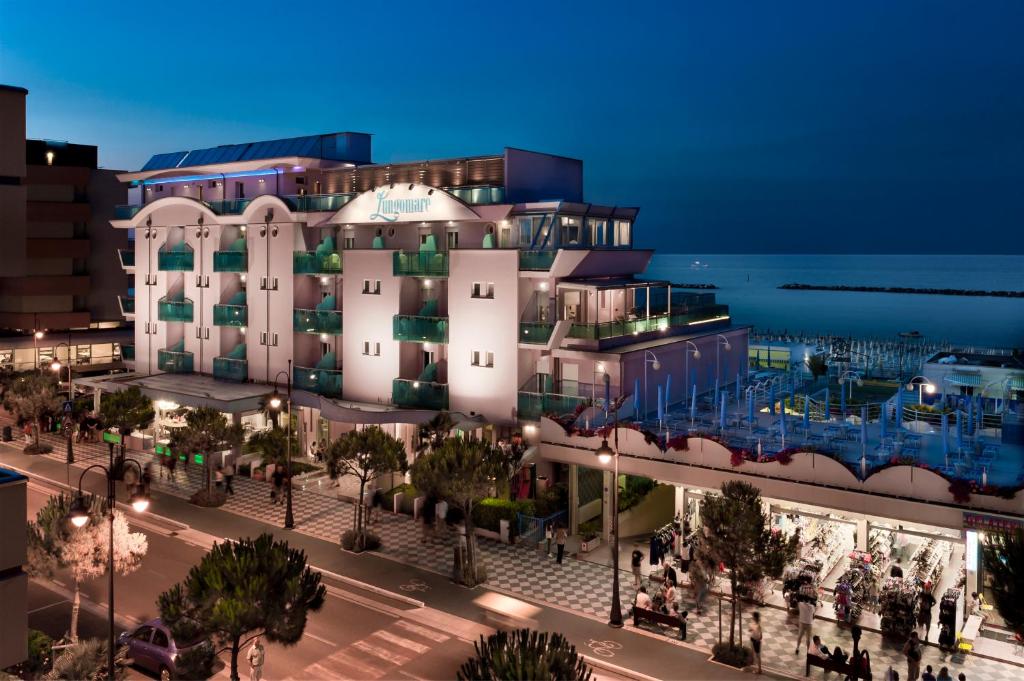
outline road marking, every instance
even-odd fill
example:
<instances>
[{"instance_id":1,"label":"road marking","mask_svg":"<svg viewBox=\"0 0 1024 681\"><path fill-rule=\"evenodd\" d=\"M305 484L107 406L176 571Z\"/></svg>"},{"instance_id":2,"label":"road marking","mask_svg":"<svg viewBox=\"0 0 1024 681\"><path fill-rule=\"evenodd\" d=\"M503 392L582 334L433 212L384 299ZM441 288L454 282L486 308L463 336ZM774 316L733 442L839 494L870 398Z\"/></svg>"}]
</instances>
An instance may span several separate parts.
<instances>
[{"instance_id":1,"label":"road marking","mask_svg":"<svg viewBox=\"0 0 1024 681\"><path fill-rule=\"evenodd\" d=\"M335 647L339 645L334 642L320 637L307 631L303 636L308 637L323 643Z\"/></svg>"},{"instance_id":2,"label":"road marking","mask_svg":"<svg viewBox=\"0 0 1024 681\"><path fill-rule=\"evenodd\" d=\"M398 672L406 677L414 680L415 681L427 681L421 677L416 676L404 670L398 670Z\"/></svg>"},{"instance_id":3,"label":"road marking","mask_svg":"<svg viewBox=\"0 0 1024 681\"><path fill-rule=\"evenodd\" d=\"M368 678L377 679L384 675L385 670L373 666L367 662L351 654L346 650L342 650L333 654L325 660L321 661L321 665L325 662L329 663L331 668L338 667L339 672L343 670L351 672L353 671L358 672L359 678ZM334 671L329 671L326 675L314 677L327 679L332 678Z\"/></svg>"},{"instance_id":4,"label":"road marking","mask_svg":"<svg viewBox=\"0 0 1024 681\"><path fill-rule=\"evenodd\" d=\"M29 616L30 615L52 607L68 603L71 601L65 600L61 600L50 604L28 611Z\"/></svg>"},{"instance_id":5,"label":"road marking","mask_svg":"<svg viewBox=\"0 0 1024 681\"><path fill-rule=\"evenodd\" d=\"M353 647L397 666L401 666L408 663L412 658L392 652L374 645L364 640L360 640L351 645Z\"/></svg>"},{"instance_id":6,"label":"road marking","mask_svg":"<svg viewBox=\"0 0 1024 681\"><path fill-rule=\"evenodd\" d=\"M330 670L315 662L304 669L306 678L333 679L339 679L343 681L357 681L353 677L342 676L335 670ZM380 678L375 676L370 678Z\"/></svg>"},{"instance_id":7,"label":"road marking","mask_svg":"<svg viewBox=\"0 0 1024 681\"><path fill-rule=\"evenodd\" d=\"M412 651L418 654L426 653L430 650L429 646L401 637L384 630L380 630L372 634L384 641Z\"/></svg>"},{"instance_id":8,"label":"road marking","mask_svg":"<svg viewBox=\"0 0 1024 681\"><path fill-rule=\"evenodd\" d=\"M439 643L449 640L449 636L438 631L417 625L404 620L397 620L396 625L410 632Z\"/></svg>"},{"instance_id":9,"label":"road marking","mask_svg":"<svg viewBox=\"0 0 1024 681\"><path fill-rule=\"evenodd\" d=\"M602 641L591 639L586 644L594 653L600 656L609 658L614 657L615 653L614 651L622 648L621 644L614 641Z\"/></svg>"}]
</instances>

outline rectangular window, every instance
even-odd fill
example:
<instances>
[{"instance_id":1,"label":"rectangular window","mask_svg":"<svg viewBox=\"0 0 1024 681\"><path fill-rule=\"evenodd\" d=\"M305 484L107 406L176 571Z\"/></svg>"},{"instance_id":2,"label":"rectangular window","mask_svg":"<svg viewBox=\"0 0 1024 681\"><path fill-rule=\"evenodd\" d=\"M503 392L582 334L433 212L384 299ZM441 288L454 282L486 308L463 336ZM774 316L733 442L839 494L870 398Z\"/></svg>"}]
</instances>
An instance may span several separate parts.
<instances>
[{"instance_id":1,"label":"rectangular window","mask_svg":"<svg viewBox=\"0 0 1024 681\"><path fill-rule=\"evenodd\" d=\"M381 291L381 280L374 280L364 279L362 293L372 295L379 295Z\"/></svg>"},{"instance_id":2,"label":"rectangular window","mask_svg":"<svg viewBox=\"0 0 1024 681\"><path fill-rule=\"evenodd\" d=\"M504 248L508 248L513 246L512 239L512 228L507 224L502 224L499 234L499 247Z\"/></svg>"},{"instance_id":3,"label":"rectangular window","mask_svg":"<svg viewBox=\"0 0 1024 681\"><path fill-rule=\"evenodd\" d=\"M603 246L607 245L606 236L607 221L603 219L592 218L588 218L588 228L591 245L596 246Z\"/></svg>"},{"instance_id":4,"label":"rectangular window","mask_svg":"<svg viewBox=\"0 0 1024 681\"><path fill-rule=\"evenodd\" d=\"M473 350L471 354L471 364L474 366L492 368L494 365L494 356L492 351Z\"/></svg>"},{"instance_id":5,"label":"rectangular window","mask_svg":"<svg viewBox=\"0 0 1024 681\"><path fill-rule=\"evenodd\" d=\"M531 217L518 217L519 231L519 244L523 247L527 248L531 247L533 240L533 223Z\"/></svg>"},{"instance_id":6,"label":"rectangular window","mask_svg":"<svg viewBox=\"0 0 1024 681\"><path fill-rule=\"evenodd\" d=\"M490 299L494 298L494 282L473 282L471 297L476 298L486 298Z\"/></svg>"},{"instance_id":7,"label":"rectangular window","mask_svg":"<svg viewBox=\"0 0 1024 681\"><path fill-rule=\"evenodd\" d=\"M614 224L615 236L614 246L629 246L631 242L631 238L630 231L631 225L628 220L616 220Z\"/></svg>"},{"instance_id":8,"label":"rectangular window","mask_svg":"<svg viewBox=\"0 0 1024 681\"><path fill-rule=\"evenodd\" d=\"M244 183L240 181L235 181L235 199L245 199L245 194Z\"/></svg>"},{"instance_id":9,"label":"rectangular window","mask_svg":"<svg viewBox=\"0 0 1024 681\"><path fill-rule=\"evenodd\" d=\"M355 249L355 236L344 236L343 249Z\"/></svg>"},{"instance_id":10,"label":"rectangular window","mask_svg":"<svg viewBox=\"0 0 1024 681\"><path fill-rule=\"evenodd\" d=\"M370 355L370 348L371 346L370 341L364 341L363 346L363 355Z\"/></svg>"},{"instance_id":11,"label":"rectangular window","mask_svg":"<svg viewBox=\"0 0 1024 681\"><path fill-rule=\"evenodd\" d=\"M448 231L447 234L447 247L449 250L458 248L459 236L458 231Z\"/></svg>"},{"instance_id":12,"label":"rectangular window","mask_svg":"<svg viewBox=\"0 0 1024 681\"><path fill-rule=\"evenodd\" d=\"M381 346L379 342L375 342L374 347L374 355L376 356L380 356L381 352Z\"/></svg>"},{"instance_id":13,"label":"rectangular window","mask_svg":"<svg viewBox=\"0 0 1024 681\"><path fill-rule=\"evenodd\" d=\"M561 219L561 245L577 246L581 244L581 232L580 217L564 216Z\"/></svg>"},{"instance_id":14,"label":"rectangular window","mask_svg":"<svg viewBox=\"0 0 1024 681\"><path fill-rule=\"evenodd\" d=\"M370 356L380 356L381 347L379 342L364 341L363 346L363 355Z\"/></svg>"}]
</instances>

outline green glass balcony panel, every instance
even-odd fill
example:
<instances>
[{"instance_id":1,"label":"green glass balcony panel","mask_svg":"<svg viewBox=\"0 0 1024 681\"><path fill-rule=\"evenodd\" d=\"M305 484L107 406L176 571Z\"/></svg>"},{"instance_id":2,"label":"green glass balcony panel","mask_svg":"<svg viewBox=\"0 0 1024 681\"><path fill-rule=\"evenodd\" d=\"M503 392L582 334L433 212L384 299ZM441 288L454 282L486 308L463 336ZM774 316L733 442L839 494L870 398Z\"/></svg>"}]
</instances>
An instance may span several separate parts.
<instances>
[{"instance_id":1,"label":"green glass balcony panel","mask_svg":"<svg viewBox=\"0 0 1024 681\"><path fill-rule=\"evenodd\" d=\"M224 357L215 357L213 361L213 375L215 379L239 382L245 382L248 378L248 365L247 360Z\"/></svg>"},{"instance_id":2,"label":"green glass balcony panel","mask_svg":"<svg viewBox=\"0 0 1024 681\"><path fill-rule=\"evenodd\" d=\"M158 270L163 271L194 271L194 253L191 251L158 251Z\"/></svg>"},{"instance_id":3,"label":"green glass balcony panel","mask_svg":"<svg viewBox=\"0 0 1024 681\"><path fill-rule=\"evenodd\" d=\"M549 271L558 252L554 250L521 250L519 254L519 269L530 271Z\"/></svg>"},{"instance_id":4,"label":"green glass balcony panel","mask_svg":"<svg viewBox=\"0 0 1024 681\"><path fill-rule=\"evenodd\" d=\"M158 303L158 319L162 321L175 322L192 322L194 318L193 302L187 298L183 301L169 301L165 299L161 299Z\"/></svg>"},{"instance_id":5,"label":"green glass balcony panel","mask_svg":"<svg viewBox=\"0 0 1024 681\"><path fill-rule=\"evenodd\" d=\"M588 402L589 398L581 396L553 394L550 393L543 396L543 413L548 414L556 414L560 415L572 413L581 405Z\"/></svg>"},{"instance_id":6,"label":"green glass balcony panel","mask_svg":"<svg viewBox=\"0 0 1024 681\"><path fill-rule=\"evenodd\" d=\"M293 310L293 330L302 333L338 335L342 334L343 324L341 311L327 310L297 309Z\"/></svg>"},{"instance_id":7,"label":"green glass balcony panel","mask_svg":"<svg viewBox=\"0 0 1024 681\"><path fill-rule=\"evenodd\" d=\"M124 268L130 268L135 266L135 252L131 249L118 249L118 254L121 265Z\"/></svg>"},{"instance_id":8,"label":"green glass balcony panel","mask_svg":"<svg viewBox=\"0 0 1024 681\"><path fill-rule=\"evenodd\" d=\"M404 315L395 315L393 319L393 340L399 341L444 343L448 343L448 317L442 317Z\"/></svg>"},{"instance_id":9,"label":"green glass balcony panel","mask_svg":"<svg viewBox=\"0 0 1024 681\"><path fill-rule=\"evenodd\" d=\"M517 412L519 419L538 420L543 412L543 395L539 393L523 392L518 392Z\"/></svg>"},{"instance_id":10,"label":"green glass balcony panel","mask_svg":"<svg viewBox=\"0 0 1024 681\"><path fill-rule=\"evenodd\" d=\"M127 296L118 296L119 303L121 308L122 314L126 315L135 313L135 298Z\"/></svg>"},{"instance_id":11,"label":"green glass balcony panel","mask_svg":"<svg viewBox=\"0 0 1024 681\"><path fill-rule=\"evenodd\" d=\"M247 272L247 251L215 251L213 257L213 268L215 272Z\"/></svg>"},{"instance_id":12,"label":"green glass balcony panel","mask_svg":"<svg viewBox=\"0 0 1024 681\"><path fill-rule=\"evenodd\" d=\"M680 314L673 314L671 317L671 324L674 327L685 326L698 326L716 321L727 321L723 317L727 318L729 314L729 310L728 305L709 305Z\"/></svg>"},{"instance_id":13,"label":"green glass balcony panel","mask_svg":"<svg viewBox=\"0 0 1024 681\"><path fill-rule=\"evenodd\" d=\"M320 255L312 251L296 251L293 255L293 273L298 274L338 274L342 272L341 255L337 252L332 252Z\"/></svg>"},{"instance_id":14,"label":"green glass balcony panel","mask_svg":"<svg viewBox=\"0 0 1024 681\"><path fill-rule=\"evenodd\" d=\"M294 212L324 212L337 211L358 194L352 193L337 193L333 194L314 194L285 196L281 197Z\"/></svg>"},{"instance_id":15,"label":"green glass balcony panel","mask_svg":"<svg viewBox=\"0 0 1024 681\"><path fill-rule=\"evenodd\" d=\"M143 207L140 205L117 205L115 208L115 219L122 220L130 219L136 215Z\"/></svg>"},{"instance_id":16,"label":"green glass balcony panel","mask_svg":"<svg viewBox=\"0 0 1024 681\"><path fill-rule=\"evenodd\" d=\"M293 384L296 389L303 390L327 397L340 397L342 393L342 371L295 366L293 370Z\"/></svg>"},{"instance_id":17,"label":"green glass balcony panel","mask_svg":"<svg viewBox=\"0 0 1024 681\"><path fill-rule=\"evenodd\" d=\"M554 328L554 324L542 322L520 322L519 342L524 343L546 345L552 335Z\"/></svg>"},{"instance_id":18,"label":"green glass balcony panel","mask_svg":"<svg viewBox=\"0 0 1024 681\"><path fill-rule=\"evenodd\" d=\"M448 253L428 251L422 252L404 252L396 251L393 255L393 275L398 276L439 277L447 277L449 272Z\"/></svg>"},{"instance_id":19,"label":"green glass balcony panel","mask_svg":"<svg viewBox=\"0 0 1024 681\"><path fill-rule=\"evenodd\" d=\"M404 407L437 410L448 410L448 385L444 383L439 383L402 379L393 379L393 387L392 400L394 404Z\"/></svg>"},{"instance_id":20,"label":"green glass balcony panel","mask_svg":"<svg viewBox=\"0 0 1024 681\"><path fill-rule=\"evenodd\" d=\"M122 360L129 361L135 360L135 346L131 344L120 345L121 356Z\"/></svg>"},{"instance_id":21,"label":"green glass balcony panel","mask_svg":"<svg viewBox=\"0 0 1024 681\"><path fill-rule=\"evenodd\" d=\"M252 200L245 198L238 198L234 199L228 199L209 201L205 202L213 211L219 215L233 215L242 213Z\"/></svg>"},{"instance_id":22,"label":"green glass balcony panel","mask_svg":"<svg viewBox=\"0 0 1024 681\"><path fill-rule=\"evenodd\" d=\"M444 190L466 203L480 205L499 204L504 202L504 187L485 185L475 186L445 187Z\"/></svg>"},{"instance_id":23,"label":"green glass balcony panel","mask_svg":"<svg viewBox=\"0 0 1024 681\"><path fill-rule=\"evenodd\" d=\"M594 324L573 324L568 335L573 338L595 340L650 332L667 330L670 326L671 319L666 314L636 319L598 323Z\"/></svg>"},{"instance_id":24,"label":"green glass balcony panel","mask_svg":"<svg viewBox=\"0 0 1024 681\"><path fill-rule=\"evenodd\" d=\"M236 305L218 304L213 306L213 324L217 326L242 327L248 326L248 309L247 305Z\"/></svg>"},{"instance_id":25,"label":"green glass balcony panel","mask_svg":"<svg viewBox=\"0 0 1024 681\"><path fill-rule=\"evenodd\" d=\"M189 352L181 352L162 349L158 351L158 370L169 373L193 373L193 353Z\"/></svg>"}]
</instances>

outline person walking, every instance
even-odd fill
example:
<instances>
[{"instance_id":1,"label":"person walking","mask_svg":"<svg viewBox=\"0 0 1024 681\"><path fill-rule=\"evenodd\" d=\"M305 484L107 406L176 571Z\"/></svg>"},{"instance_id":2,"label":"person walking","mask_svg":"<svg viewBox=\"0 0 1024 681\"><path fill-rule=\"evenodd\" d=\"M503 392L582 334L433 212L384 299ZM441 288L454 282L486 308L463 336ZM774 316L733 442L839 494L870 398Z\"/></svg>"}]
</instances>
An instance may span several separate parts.
<instances>
[{"instance_id":1,"label":"person walking","mask_svg":"<svg viewBox=\"0 0 1024 681\"><path fill-rule=\"evenodd\" d=\"M562 564L564 555L565 545L567 537L566 529L560 525L555 535L557 553L557 557L556 561L558 564Z\"/></svg>"},{"instance_id":2,"label":"person walking","mask_svg":"<svg viewBox=\"0 0 1024 681\"><path fill-rule=\"evenodd\" d=\"M946 666L941 667L935 681L953 681Z\"/></svg>"},{"instance_id":3,"label":"person walking","mask_svg":"<svg viewBox=\"0 0 1024 681\"><path fill-rule=\"evenodd\" d=\"M168 475L171 482L176 488L177 485L176 476L177 456L173 454L168 457L167 463L168 471Z\"/></svg>"},{"instance_id":4,"label":"person walking","mask_svg":"<svg viewBox=\"0 0 1024 681\"><path fill-rule=\"evenodd\" d=\"M553 524L549 523L545 529L545 537L546 553L549 558L551 555L551 545L553 538Z\"/></svg>"},{"instance_id":5,"label":"person walking","mask_svg":"<svg viewBox=\"0 0 1024 681\"><path fill-rule=\"evenodd\" d=\"M235 468L233 463L229 462L223 469L224 485L224 491L228 494L234 495L234 491L232 485L232 481L235 474Z\"/></svg>"},{"instance_id":6,"label":"person walking","mask_svg":"<svg viewBox=\"0 0 1024 681\"><path fill-rule=\"evenodd\" d=\"M214 476L215 484L215 488L220 491L223 488L224 480L223 466L218 465L215 470Z\"/></svg>"},{"instance_id":7,"label":"person walking","mask_svg":"<svg viewBox=\"0 0 1024 681\"><path fill-rule=\"evenodd\" d=\"M254 640L247 654L247 660L250 666L250 681L260 681L262 674L262 670L265 660L265 650L261 642L261 638L258 635Z\"/></svg>"},{"instance_id":8,"label":"person walking","mask_svg":"<svg viewBox=\"0 0 1024 681\"><path fill-rule=\"evenodd\" d=\"M756 674L762 674L761 659L761 649L763 633L760 622L760 613L755 611L752 615L752 620L749 626L748 635L753 651L757 669Z\"/></svg>"},{"instance_id":9,"label":"person walking","mask_svg":"<svg viewBox=\"0 0 1024 681\"><path fill-rule=\"evenodd\" d=\"M272 503L275 504L283 503L284 500L283 489L285 474L280 465L275 465L274 471L271 476L273 488L271 493Z\"/></svg>"},{"instance_id":10,"label":"person walking","mask_svg":"<svg viewBox=\"0 0 1024 681\"><path fill-rule=\"evenodd\" d=\"M909 638L903 647L902 652L906 658L907 662L907 669L908 681L917 681L920 674L920 663L922 656L921 645L917 631L912 631Z\"/></svg>"},{"instance_id":11,"label":"person walking","mask_svg":"<svg viewBox=\"0 0 1024 681\"><path fill-rule=\"evenodd\" d=\"M798 606L799 619L798 620L798 633L796 645L795 654L799 656L799 650L802 641L806 640L806 647L810 649L812 637L812 628L816 607L816 601L805 598L799 601Z\"/></svg>"},{"instance_id":12,"label":"person walking","mask_svg":"<svg viewBox=\"0 0 1024 681\"><path fill-rule=\"evenodd\" d=\"M643 559L643 553L636 549L632 551L631 560L631 567L634 578L635 587L640 587L642 582L641 569Z\"/></svg>"},{"instance_id":13,"label":"person walking","mask_svg":"<svg viewBox=\"0 0 1024 681\"><path fill-rule=\"evenodd\" d=\"M917 623L919 627L924 627L924 641L927 642L929 638L933 607L936 603L936 599L926 587L919 595L919 606L918 619Z\"/></svg>"}]
</instances>

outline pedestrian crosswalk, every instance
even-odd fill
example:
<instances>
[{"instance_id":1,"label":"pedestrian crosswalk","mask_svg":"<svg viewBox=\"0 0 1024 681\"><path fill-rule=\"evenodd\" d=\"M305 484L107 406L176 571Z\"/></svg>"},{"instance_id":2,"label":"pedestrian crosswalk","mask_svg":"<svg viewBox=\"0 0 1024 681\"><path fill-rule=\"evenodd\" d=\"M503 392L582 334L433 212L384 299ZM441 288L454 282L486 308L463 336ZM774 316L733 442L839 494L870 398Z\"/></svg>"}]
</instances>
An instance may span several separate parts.
<instances>
[{"instance_id":1,"label":"pedestrian crosswalk","mask_svg":"<svg viewBox=\"0 0 1024 681\"><path fill-rule=\"evenodd\" d=\"M397 671L449 640L449 635L426 627L399 619L391 629L380 629L357 641L306 667L300 675L289 677L290 681L316 679L348 681L371 680L386 678L395 678ZM402 673L408 677L415 678L412 674Z\"/></svg>"}]
</instances>

